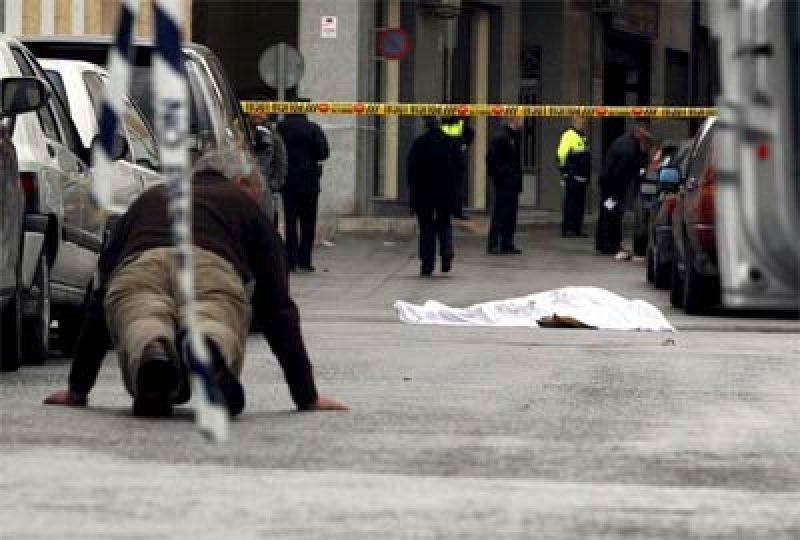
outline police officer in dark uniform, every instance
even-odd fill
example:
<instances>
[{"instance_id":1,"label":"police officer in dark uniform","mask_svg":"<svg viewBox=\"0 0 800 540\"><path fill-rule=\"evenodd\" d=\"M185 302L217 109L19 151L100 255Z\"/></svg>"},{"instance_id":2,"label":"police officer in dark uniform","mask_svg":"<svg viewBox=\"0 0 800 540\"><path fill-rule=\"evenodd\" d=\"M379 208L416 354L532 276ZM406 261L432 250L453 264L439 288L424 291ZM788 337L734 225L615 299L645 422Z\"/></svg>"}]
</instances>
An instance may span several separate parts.
<instances>
[{"instance_id":1,"label":"police officer in dark uniform","mask_svg":"<svg viewBox=\"0 0 800 540\"><path fill-rule=\"evenodd\" d=\"M577 116L572 119L572 125L563 132L557 151L557 158L564 188L564 195L562 217L562 237L574 236L581 237L585 236L582 230L585 207L585 199L587 186L591 176L591 155L585 132L586 121L584 117Z\"/></svg>"},{"instance_id":2,"label":"police officer in dark uniform","mask_svg":"<svg viewBox=\"0 0 800 540\"><path fill-rule=\"evenodd\" d=\"M459 149L455 142L442 131L437 118L426 118L427 131L414 141L407 160L407 172L410 191L411 211L417 215L419 230L419 240L420 276L425 277L431 276L434 268L436 249L436 242L438 238L441 261L441 271L445 273L451 270L454 255L451 220L456 204L458 177L460 170L458 153Z\"/></svg>"},{"instance_id":3,"label":"police officer in dark uniform","mask_svg":"<svg viewBox=\"0 0 800 540\"><path fill-rule=\"evenodd\" d=\"M474 131L466 122L464 118L453 116L449 116L444 118L441 122L441 130L455 141L458 151L458 164L460 168L456 190L456 198L453 218L461 220L468 220L469 216L465 215L463 209L465 197L465 193L468 149L474 139Z\"/></svg>"},{"instance_id":4,"label":"police officer in dark uniform","mask_svg":"<svg viewBox=\"0 0 800 540\"><path fill-rule=\"evenodd\" d=\"M326 160L329 155L329 147L327 139L319 125L311 121L303 114L292 114L278 124L278 131L286 146L288 161L288 173L282 191L286 230L285 237L288 264L290 271L297 270L314 271L311 258L316 229L317 211L322 169L320 162ZM298 242L298 222L300 230L300 237Z\"/></svg>"},{"instance_id":5,"label":"police officer in dark uniform","mask_svg":"<svg viewBox=\"0 0 800 540\"><path fill-rule=\"evenodd\" d=\"M523 124L523 117L509 117L502 135L496 137L489 144L486 159L488 175L492 177L494 188L494 204L489 231L487 253L494 255L518 254L522 252L515 246L513 237L516 229L519 195L522 190L522 181L520 145L520 131Z\"/></svg>"}]
</instances>

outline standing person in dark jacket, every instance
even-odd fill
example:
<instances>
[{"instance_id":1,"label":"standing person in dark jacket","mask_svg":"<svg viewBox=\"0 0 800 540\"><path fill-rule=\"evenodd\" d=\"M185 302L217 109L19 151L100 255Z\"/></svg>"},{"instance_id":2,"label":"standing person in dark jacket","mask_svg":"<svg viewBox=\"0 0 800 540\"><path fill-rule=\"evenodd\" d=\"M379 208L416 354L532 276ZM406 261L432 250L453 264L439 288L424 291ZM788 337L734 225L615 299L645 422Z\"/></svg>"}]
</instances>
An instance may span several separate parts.
<instances>
[{"instance_id":1,"label":"standing person in dark jacket","mask_svg":"<svg viewBox=\"0 0 800 540\"><path fill-rule=\"evenodd\" d=\"M319 125L309 120L306 115L298 114L288 116L277 126L286 146L288 157L288 172L282 192L285 218L285 238L289 268L290 272L296 270L314 271L311 255L315 237L318 204L322 166L320 162L326 160L330 154L327 138ZM299 244L297 231L298 223L300 230Z\"/></svg>"},{"instance_id":2,"label":"standing person in dark jacket","mask_svg":"<svg viewBox=\"0 0 800 540\"><path fill-rule=\"evenodd\" d=\"M572 125L562 133L557 152L557 159L560 171L562 175L564 190L564 196L562 216L562 237L585 237L582 230L585 207L585 198L587 186L591 175L591 155L586 136L586 118L576 115L572 120Z\"/></svg>"},{"instance_id":3,"label":"standing person in dark jacket","mask_svg":"<svg viewBox=\"0 0 800 540\"><path fill-rule=\"evenodd\" d=\"M486 158L488 175L492 178L494 186L494 204L489 231L487 252L494 255L522 253L514 244L514 236L516 227L519 199L519 195L522 190L522 180L520 146L520 131L523 124L523 117L508 117L506 123L503 134L493 139L489 146Z\"/></svg>"},{"instance_id":4,"label":"standing person in dark jacket","mask_svg":"<svg viewBox=\"0 0 800 540\"><path fill-rule=\"evenodd\" d=\"M260 321L265 335L284 372L293 400L299 409L346 409L346 405L317 394L312 368L301 333L297 308L290 296L281 242L258 202L263 193L263 181L256 164L237 154L201 157L192 187L192 231L195 286L195 329L204 335L213 360L216 380L232 417L244 408L244 392L238 380L243 364L251 313ZM44 403L62 405L86 405L105 355L112 344L117 348L124 384L134 399L134 415L169 416L173 405L189 400L186 360L180 357L182 336L177 335L179 315L175 280L171 225L168 215L168 196L165 186L156 186L143 193L120 219L98 261L98 282L91 296L66 388L49 396Z\"/></svg>"},{"instance_id":5,"label":"standing person in dark jacket","mask_svg":"<svg viewBox=\"0 0 800 540\"><path fill-rule=\"evenodd\" d=\"M465 191L467 167L467 160L468 150L474 139L474 130L466 123L466 119L455 116L450 116L442 119L440 128L447 135L452 138L458 148L458 164L459 168L458 181L456 188L456 197L453 218L460 220L470 220L463 210L465 197Z\"/></svg>"},{"instance_id":6,"label":"standing person in dark jacket","mask_svg":"<svg viewBox=\"0 0 800 540\"><path fill-rule=\"evenodd\" d=\"M437 118L426 118L427 131L414 141L407 160L407 170L410 193L411 210L416 214L419 228L419 257L421 262L420 273L422 277L431 276L434 268L436 249L436 241L438 237L441 262L441 272L446 273L451 270L454 254L451 217L456 205L459 165L458 147L454 141L439 129L439 124Z\"/></svg>"},{"instance_id":7,"label":"standing person in dark jacket","mask_svg":"<svg viewBox=\"0 0 800 540\"><path fill-rule=\"evenodd\" d=\"M651 137L645 121L637 121L631 131L616 138L608 148L602 173L599 178L600 188L600 205L595 244L597 252L604 254L615 254L622 258L626 255L621 251L622 233L622 221L627 193L642 167L646 166L647 154L647 146Z\"/></svg>"}]
</instances>

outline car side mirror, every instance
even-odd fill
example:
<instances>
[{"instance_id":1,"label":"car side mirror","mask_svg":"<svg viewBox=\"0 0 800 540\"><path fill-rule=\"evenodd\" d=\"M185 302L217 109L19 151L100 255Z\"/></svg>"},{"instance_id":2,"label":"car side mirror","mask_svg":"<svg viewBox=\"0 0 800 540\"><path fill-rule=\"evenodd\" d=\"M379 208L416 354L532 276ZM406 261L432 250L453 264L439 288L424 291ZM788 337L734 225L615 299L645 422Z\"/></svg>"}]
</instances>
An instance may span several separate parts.
<instances>
[{"instance_id":1,"label":"car side mirror","mask_svg":"<svg viewBox=\"0 0 800 540\"><path fill-rule=\"evenodd\" d=\"M116 161L124 159L127 155L129 151L129 147L127 139L118 133L114 133L111 148L108 157L110 161ZM93 155L102 148L102 135L98 134L92 139L91 148Z\"/></svg>"},{"instance_id":2,"label":"car side mirror","mask_svg":"<svg viewBox=\"0 0 800 540\"><path fill-rule=\"evenodd\" d=\"M265 127L261 126L257 126L255 130L255 140L253 146L253 151L257 153L262 153L266 151L269 147L271 143L271 135Z\"/></svg>"},{"instance_id":3,"label":"car side mirror","mask_svg":"<svg viewBox=\"0 0 800 540\"><path fill-rule=\"evenodd\" d=\"M36 77L7 77L0 79L0 109L3 115L15 115L32 111L42 107L46 102L49 96L49 92L45 83Z\"/></svg>"},{"instance_id":4,"label":"car side mirror","mask_svg":"<svg viewBox=\"0 0 800 540\"><path fill-rule=\"evenodd\" d=\"M659 188L667 190L677 188L682 182L681 173L679 168L671 166L664 166L658 169L658 178Z\"/></svg>"}]
</instances>

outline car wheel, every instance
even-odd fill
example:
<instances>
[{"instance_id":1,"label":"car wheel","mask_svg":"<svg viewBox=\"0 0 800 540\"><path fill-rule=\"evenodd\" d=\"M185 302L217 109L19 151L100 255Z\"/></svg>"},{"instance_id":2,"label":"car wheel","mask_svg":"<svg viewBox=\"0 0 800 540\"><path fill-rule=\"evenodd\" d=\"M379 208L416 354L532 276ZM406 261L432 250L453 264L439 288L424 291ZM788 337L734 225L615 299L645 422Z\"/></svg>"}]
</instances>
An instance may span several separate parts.
<instances>
[{"instance_id":1,"label":"car wheel","mask_svg":"<svg viewBox=\"0 0 800 540\"><path fill-rule=\"evenodd\" d=\"M657 244L653 249L653 261L654 283L655 287L659 289L669 289L671 282L671 266L669 261L662 261L662 259L659 255L660 252Z\"/></svg>"},{"instance_id":2,"label":"car wheel","mask_svg":"<svg viewBox=\"0 0 800 540\"><path fill-rule=\"evenodd\" d=\"M646 277L647 281L651 284L655 282L654 263L653 249L648 248L646 256Z\"/></svg>"},{"instance_id":3,"label":"car wheel","mask_svg":"<svg viewBox=\"0 0 800 540\"><path fill-rule=\"evenodd\" d=\"M633 252L635 256L645 256L647 250L648 242L647 233L643 234L634 234L633 241Z\"/></svg>"},{"instance_id":4,"label":"car wheel","mask_svg":"<svg viewBox=\"0 0 800 540\"><path fill-rule=\"evenodd\" d=\"M707 312L710 307L717 302L715 298L718 294L718 281L712 277L703 276L696 271L693 265L687 262L684 274L683 286L684 290L684 309L687 314L701 314ZM687 242L687 259L692 260L691 253L691 247Z\"/></svg>"},{"instance_id":5,"label":"car wheel","mask_svg":"<svg viewBox=\"0 0 800 540\"><path fill-rule=\"evenodd\" d=\"M672 306L679 309L683 307L683 294L684 290L683 283L680 273L677 256L674 256L671 265L671 279L670 302Z\"/></svg>"},{"instance_id":6,"label":"car wheel","mask_svg":"<svg viewBox=\"0 0 800 540\"><path fill-rule=\"evenodd\" d=\"M23 319L22 325L23 343L23 360L30 364L41 364L47 360L49 353L49 330L51 321L50 284L49 268L46 255L43 251L40 259L29 295L31 296L30 301L33 307Z\"/></svg>"},{"instance_id":7,"label":"car wheel","mask_svg":"<svg viewBox=\"0 0 800 540\"><path fill-rule=\"evenodd\" d=\"M21 334L22 322L22 249L20 249L15 272L16 276L16 285L11 300L0 311L0 371L15 371L19 368L22 338Z\"/></svg>"}]
</instances>

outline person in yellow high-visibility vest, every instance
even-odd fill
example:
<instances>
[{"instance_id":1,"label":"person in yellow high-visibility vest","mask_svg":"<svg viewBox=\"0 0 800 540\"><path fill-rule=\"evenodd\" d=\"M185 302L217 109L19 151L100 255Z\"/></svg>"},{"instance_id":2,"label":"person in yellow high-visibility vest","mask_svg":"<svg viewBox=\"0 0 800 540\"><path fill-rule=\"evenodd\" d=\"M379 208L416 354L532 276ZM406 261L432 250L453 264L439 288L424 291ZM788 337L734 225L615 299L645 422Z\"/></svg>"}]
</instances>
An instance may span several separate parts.
<instances>
[{"instance_id":1,"label":"person in yellow high-visibility vest","mask_svg":"<svg viewBox=\"0 0 800 540\"><path fill-rule=\"evenodd\" d=\"M456 197L455 206L453 212L453 218L461 220L469 220L468 216L465 215L463 210L465 195L465 179L467 168L467 152L474 139L474 131L466 122L464 118L453 116L449 116L441 120L440 128L444 134L453 139L457 144L460 149L458 166L460 171L458 181L456 188Z\"/></svg>"},{"instance_id":2,"label":"person in yellow high-visibility vest","mask_svg":"<svg viewBox=\"0 0 800 540\"><path fill-rule=\"evenodd\" d=\"M586 127L586 118L579 116L574 116L570 127L563 131L557 151L557 157L558 165L562 175L562 183L564 190L562 217L562 237L572 236L581 237L587 236L582 231L585 206L586 189L591 176L591 155L585 131Z\"/></svg>"}]
</instances>

